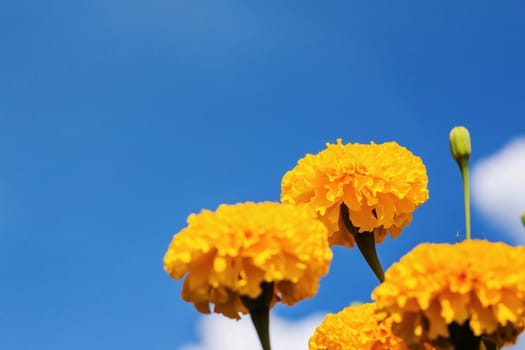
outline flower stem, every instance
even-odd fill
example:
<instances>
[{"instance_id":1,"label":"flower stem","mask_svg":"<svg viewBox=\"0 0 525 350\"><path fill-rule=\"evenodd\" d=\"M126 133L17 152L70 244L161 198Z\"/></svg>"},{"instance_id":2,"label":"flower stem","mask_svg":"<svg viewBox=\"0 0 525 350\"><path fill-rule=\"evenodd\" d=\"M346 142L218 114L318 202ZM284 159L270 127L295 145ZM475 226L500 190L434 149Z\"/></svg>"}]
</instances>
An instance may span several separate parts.
<instances>
[{"instance_id":1,"label":"flower stem","mask_svg":"<svg viewBox=\"0 0 525 350\"><path fill-rule=\"evenodd\" d=\"M263 350L271 350L270 342L269 321L269 314L271 302L274 296L274 283L264 282L261 285L262 293L256 298L250 298L242 295L241 299L242 303L246 306L249 311L252 322L257 332Z\"/></svg>"},{"instance_id":2,"label":"flower stem","mask_svg":"<svg viewBox=\"0 0 525 350\"><path fill-rule=\"evenodd\" d=\"M455 350L479 350L481 342L481 337L474 335L471 329L468 321L461 325L454 322L448 326L450 336L450 340Z\"/></svg>"},{"instance_id":3,"label":"flower stem","mask_svg":"<svg viewBox=\"0 0 525 350\"><path fill-rule=\"evenodd\" d=\"M360 251L370 267L380 282L384 282L384 272L377 255L375 244L375 239L374 232L359 232L359 229L352 224L349 214L349 210L345 203L342 203L340 207L340 218L344 224L344 226L347 230L354 238Z\"/></svg>"},{"instance_id":4,"label":"flower stem","mask_svg":"<svg viewBox=\"0 0 525 350\"><path fill-rule=\"evenodd\" d=\"M469 172L468 161L462 161L460 167L461 175L462 177L464 197L465 219L466 235L466 239L469 240L471 239L471 235L470 212L470 195L469 176Z\"/></svg>"},{"instance_id":5,"label":"flower stem","mask_svg":"<svg viewBox=\"0 0 525 350\"><path fill-rule=\"evenodd\" d=\"M497 346L494 344L487 340L484 340L482 341L485 348L483 349L488 350L499 350Z\"/></svg>"}]
</instances>

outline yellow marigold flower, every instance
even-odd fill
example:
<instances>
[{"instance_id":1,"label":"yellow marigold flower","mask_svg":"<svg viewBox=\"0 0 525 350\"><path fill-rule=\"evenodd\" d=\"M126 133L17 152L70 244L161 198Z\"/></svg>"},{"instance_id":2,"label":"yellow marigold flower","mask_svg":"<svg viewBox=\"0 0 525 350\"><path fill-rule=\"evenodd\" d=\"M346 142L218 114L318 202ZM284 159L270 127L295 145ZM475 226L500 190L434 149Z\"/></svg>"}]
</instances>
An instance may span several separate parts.
<instances>
[{"instance_id":1,"label":"yellow marigold flower","mask_svg":"<svg viewBox=\"0 0 525 350\"><path fill-rule=\"evenodd\" d=\"M387 313L393 320L393 332L410 344L416 344L423 340L441 344L450 340L449 326L454 325L469 325L473 336L485 338L498 346L514 343L518 334L525 328L525 247L512 247L502 243L494 243L482 240L468 240L457 244L420 244L387 270L384 282L375 289L372 296L376 301L378 311Z\"/></svg>"},{"instance_id":2,"label":"yellow marigold flower","mask_svg":"<svg viewBox=\"0 0 525 350\"><path fill-rule=\"evenodd\" d=\"M299 160L295 168L285 174L282 180L281 202L286 203L297 204L305 204L314 208L320 218L328 226L330 245L343 245L351 247L355 244L352 236L339 229L340 207L342 203L346 204L352 224L358 228L360 232L374 232L376 242L382 242L389 232L394 238L399 235L404 227L411 222L413 210L428 199L428 180L425 167L420 158L413 155L410 151L394 142L389 142L382 144L342 144L342 140L338 139L336 144L327 143L327 148L315 155L309 154Z\"/></svg>"},{"instance_id":3,"label":"yellow marigold flower","mask_svg":"<svg viewBox=\"0 0 525 350\"><path fill-rule=\"evenodd\" d=\"M366 303L368 304L355 305L347 307L337 314L328 314L321 324L316 329L313 335L309 340L309 350L409 350L404 342L392 334L390 319L379 320L375 313L376 308L374 303Z\"/></svg>"},{"instance_id":4,"label":"yellow marigold flower","mask_svg":"<svg viewBox=\"0 0 525 350\"><path fill-rule=\"evenodd\" d=\"M180 279L186 275L182 291L182 299L194 304L199 312L210 313L209 303L214 304L214 312L221 313L231 318L239 318L239 313L249 312L241 301L240 297L257 298L261 292L261 282L274 282L274 298L272 305L278 300L285 304L292 305L303 299L311 297L317 292L320 277L327 273L332 256L328 243L326 228L310 209L270 202L256 203L248 202L234 205L220 205L215 212L204 210L198 214L193 214L188 217L188 226L175 235L164 258L164 268L174 279Z\"/></svg>"}]
</instances>

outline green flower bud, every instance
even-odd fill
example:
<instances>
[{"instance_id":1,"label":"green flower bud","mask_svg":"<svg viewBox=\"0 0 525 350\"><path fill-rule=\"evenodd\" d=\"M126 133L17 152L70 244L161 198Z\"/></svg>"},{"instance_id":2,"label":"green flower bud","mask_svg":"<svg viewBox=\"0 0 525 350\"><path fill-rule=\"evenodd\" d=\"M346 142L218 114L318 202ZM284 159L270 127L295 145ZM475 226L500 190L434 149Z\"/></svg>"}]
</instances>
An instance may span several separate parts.
<instances>
[{"instance_id":1,"label":"green flower bud","mask_svg":"<svg viewBox=\"0 0 525 350\"><path fill-rule=\"evenodd\" d=\"M464 126L457 126L452 129L449 136L450 142L450 147L453 158L455 159L459 167L462 176L464 196L465 212L466 239L469 240L471 235L470 232L470 199L469 170L468 163L471 153L471 145L469 132Z\"/></svg>"},{"instance_id":2,"label":"green flower bud","mask_svg":"<svg viewBox=\"0 0 525 350\"><path fill-rule=\"evenodd\" d=\"M450 133L450 146L451 152L454 158L459 165L462 166L462 163L468 160L471 154L471 145L469 131L465 127L461 126L457 126L452 129Z\"/></svg>"},{"instance_id":3,"label":"green flower bud","mask_svg":"<svg viewBox=\"0 0 525 350\"><path fill-rule=\"evenodd\" d=\"M522 213L521 220L523 225L525 226L525 212L523 215Z\"/></svg>"}]
</instances>

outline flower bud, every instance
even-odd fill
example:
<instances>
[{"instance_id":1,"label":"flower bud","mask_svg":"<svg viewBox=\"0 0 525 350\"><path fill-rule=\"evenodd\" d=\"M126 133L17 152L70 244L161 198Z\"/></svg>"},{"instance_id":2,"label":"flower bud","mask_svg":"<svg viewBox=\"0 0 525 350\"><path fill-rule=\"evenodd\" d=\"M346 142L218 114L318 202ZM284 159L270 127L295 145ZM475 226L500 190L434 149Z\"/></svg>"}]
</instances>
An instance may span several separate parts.
<instances>
[{"instance_id":1,"label":"flower bud","mask_svg":"<svg viewBox=\"0 0 525 350\"><path fill-rule=\"evenodd\" d=\"M468 160L471 154L471 145L469 131L465 127L461 126L457 126L452 129L450 133L450 144L451 152L453 156L456 161L460 166L463 162Z\"/></svg>"},{"instance_id":2,"label":"flower bud","mask_svg":"<svg viewBox=\"0 0 525 350\"><path fill-rule=\"evenodd\" d=\"M522 224L525 226L525 213L523 213L521 217Z\"/></svg>"}]
</instances>

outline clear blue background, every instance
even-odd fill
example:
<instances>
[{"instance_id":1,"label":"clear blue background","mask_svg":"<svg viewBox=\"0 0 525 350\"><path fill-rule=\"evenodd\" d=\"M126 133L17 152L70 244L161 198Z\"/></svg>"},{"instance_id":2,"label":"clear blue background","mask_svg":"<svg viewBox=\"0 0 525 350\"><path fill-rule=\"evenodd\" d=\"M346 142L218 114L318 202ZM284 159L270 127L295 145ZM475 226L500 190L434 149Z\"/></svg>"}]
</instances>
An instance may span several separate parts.
<instances>
[{"instance_id":1,"label":"clear blue background","mask_svg":"<svg viewBox=\"0 0 525 350\"><path fill-rule=\"evenodd\" d=\"M140 349L173 350L187 342L196 340L195 327L199 314L179 298L181 283L170 279L162 269L162 259L172 235L185 226L186 215L226 202L279 200L281 178L306 152L316 153L341 136L345 142L396 141L424 159L429 175L430 200L416 211L413 222L397 240L389 240L378 248L385 267L422 241L453 241L457 232L464 232L459 171L449 155L448 134L454 125L467 125L473 137L473 162L502 147L509 140L524 133L525 97L525 6L523 1L351 1L230 1L118 0L36 1L0 1L0 349ZM356 250L335 248L335 260L316 297L291 308L280 306L275 311L288 318L301 317L317 310L337 311L353 300L367 300L376 282ZM498 240L505 238L473 211L473 231L479 236Z\"/></svg>"}]
</instances>

